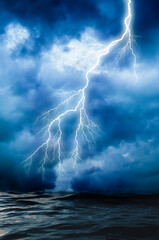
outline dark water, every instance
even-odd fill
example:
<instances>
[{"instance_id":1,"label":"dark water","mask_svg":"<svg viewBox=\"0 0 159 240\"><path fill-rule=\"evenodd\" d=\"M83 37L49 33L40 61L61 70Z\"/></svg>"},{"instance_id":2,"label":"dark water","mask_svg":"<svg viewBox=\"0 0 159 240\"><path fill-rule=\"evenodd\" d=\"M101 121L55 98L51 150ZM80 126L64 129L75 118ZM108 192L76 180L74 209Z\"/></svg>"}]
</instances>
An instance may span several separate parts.
<instances>
[{"instance_id":1,"label":"dark water","mask_svg":"<svg viewBox=\"0 0 159 240\"><path fill-rule=\"evenodd\" d=\"M73 194L41 193L24 194L2 193L0 195L0 239L25 239L29 240L40 239L55 239L101 239L128 240L130 239L159 240L159 196L135 197L110 197L84 194L86 195Z\"/></svg>"}]
</instances>

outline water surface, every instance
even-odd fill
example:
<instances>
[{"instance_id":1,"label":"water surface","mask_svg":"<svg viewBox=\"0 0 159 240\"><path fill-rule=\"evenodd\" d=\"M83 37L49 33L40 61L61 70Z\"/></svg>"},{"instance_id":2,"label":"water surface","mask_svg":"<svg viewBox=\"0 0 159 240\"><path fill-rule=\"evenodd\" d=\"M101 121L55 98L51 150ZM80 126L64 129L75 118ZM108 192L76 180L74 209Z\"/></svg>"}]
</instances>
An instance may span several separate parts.
<instances>
[{"instance_id":1,"label":"water surface","mask_svg":"<svg viewBox=\"0 0 159 240\"><path fill-rule=\"evenodd\" d=\"M132 239L136 240L140 239L149 240L159 240L159 196L127 196L123 197L119 196L114 197L108 196L86 194L58 193L32 193L26 194L4 193L0 193L0 239L24 239L28 240L41 239L45 240L54 239L95 239L99 240L102 239L127 240Z\"/></svg>"}]
</instances>

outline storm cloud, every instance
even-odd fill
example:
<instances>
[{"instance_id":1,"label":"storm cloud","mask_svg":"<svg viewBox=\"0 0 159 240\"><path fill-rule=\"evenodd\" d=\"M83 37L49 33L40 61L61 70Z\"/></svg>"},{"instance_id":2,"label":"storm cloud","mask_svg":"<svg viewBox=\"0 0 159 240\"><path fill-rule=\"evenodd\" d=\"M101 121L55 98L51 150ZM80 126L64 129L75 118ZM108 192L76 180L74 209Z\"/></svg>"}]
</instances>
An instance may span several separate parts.
<instances>
[{"instance_id":1,"label":"storm cloud","mask_svg":"<svg viewBox=\"0 0 159 240\"><path fill-rule=\"evenodd\" d=\"M159 179L158 148L159 126L158 116L159 98L158 66L159 62L158 50L159 31L158 33L159 19L157 12L158 2L154 1L133 1L133 21L132 28L135 40L134 47L137 58L137 72L138 78L136 82L133 72L131 56L126 56L116 67L115 50L111 53L110 58L103 58L100 65L92 74L86 102L87 110L90 117L100 128L99 132L95 135L96 142L90 150L87 145L83 145L83 150L81 154L81 159L78 163L78 169L74 170L72 160L69 156L63 159L63 164L66 174L60 183L57 172L57 160L52 164L46 166L44 183L39 168L41 160L35 159L31 167L29 176L23 163L42 141L40 137L36 136L40 126L34 125L37 116L57 105L60 101L65 99L65 92L78 89L82 86L87 69L94 63L101 46L105 45L118 36L123 30L123 19L125 15L125 2L120 0L101 1L88 1L84 0L75 2L71 0L43 1L38 0L34 1L16 1L8 0L0 2L0 39L1 43L0 50L0 142L0 190L8 190L27 191L48 189L124 193L128 192L139 193L159 193L158 185ZM65 148L69 150L72 134L74 118L65 122L64 130ZM92 45L96 42L102 44L98 46Z\"/></svg>"}]
</instances>

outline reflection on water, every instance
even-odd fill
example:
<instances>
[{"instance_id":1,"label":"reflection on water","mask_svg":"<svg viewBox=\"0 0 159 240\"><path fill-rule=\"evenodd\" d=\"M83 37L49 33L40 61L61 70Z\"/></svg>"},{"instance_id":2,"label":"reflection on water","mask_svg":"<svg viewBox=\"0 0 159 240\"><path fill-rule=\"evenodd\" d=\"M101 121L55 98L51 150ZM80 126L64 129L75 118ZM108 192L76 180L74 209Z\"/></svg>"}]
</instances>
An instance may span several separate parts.
<instances>
[{"instance_id":1,"label":"reflection on water","mask_svg":"<svg viewBox=\"0 0 159 240\"><path fill-rule=\"evenodd\" d=\"M101 239L128 240L130 239L159 240L159 196L121 197L100 196L84 194L36 193L26 194L4 193L0 193L0 239L26 239L24 240L45 239L95 239L99 240Z\"/></svg>"}]
</instances>

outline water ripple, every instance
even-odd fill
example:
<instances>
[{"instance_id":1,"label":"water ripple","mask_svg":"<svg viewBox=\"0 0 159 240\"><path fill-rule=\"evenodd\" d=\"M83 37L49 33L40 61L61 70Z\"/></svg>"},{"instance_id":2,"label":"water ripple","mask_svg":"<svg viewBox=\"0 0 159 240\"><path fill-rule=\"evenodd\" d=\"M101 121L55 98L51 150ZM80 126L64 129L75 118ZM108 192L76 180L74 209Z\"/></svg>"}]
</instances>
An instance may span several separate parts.
<instances>
[{"instance_id":1,"label":"water ripple","mask_svg":"<svg viewBox=\"0 0 159 240\"><path fill-rule=\"evenodd\" d=\"M108 239L134 240L138 239L149 240L155 240L159 239L159 196L109 196L88 194L60 193L31 193L27 194L5 193L0 193L0 239L26 239L24 240L45 239L67 239L94 239L101 240Z\"/></svg>"}]
</instances>

